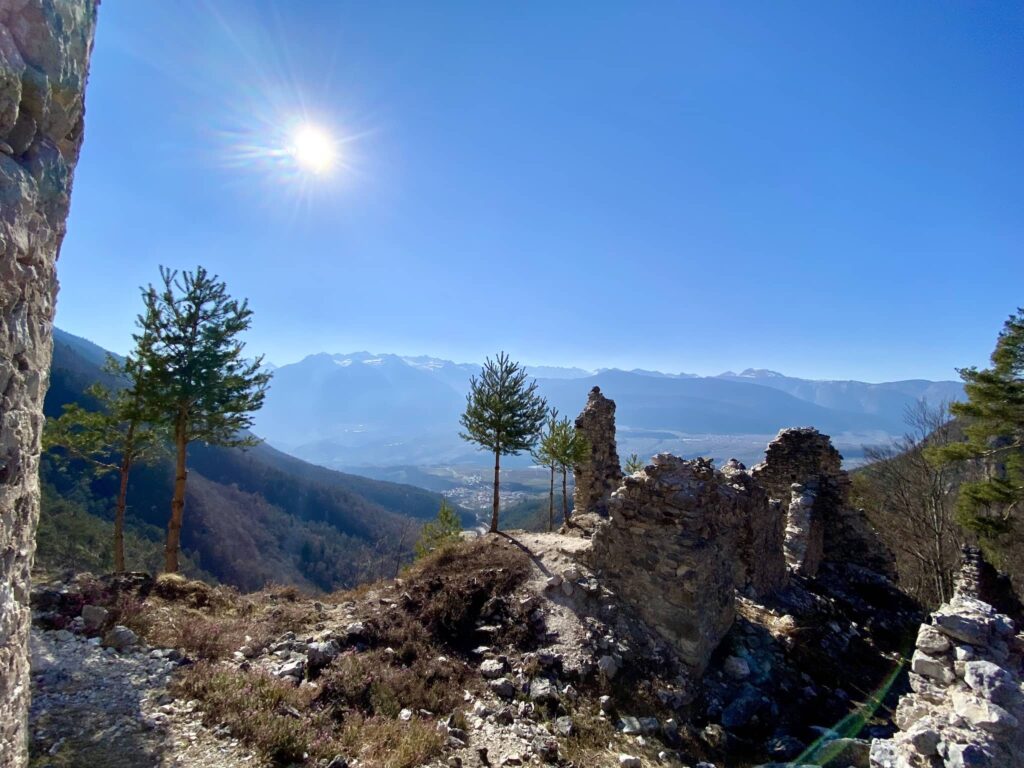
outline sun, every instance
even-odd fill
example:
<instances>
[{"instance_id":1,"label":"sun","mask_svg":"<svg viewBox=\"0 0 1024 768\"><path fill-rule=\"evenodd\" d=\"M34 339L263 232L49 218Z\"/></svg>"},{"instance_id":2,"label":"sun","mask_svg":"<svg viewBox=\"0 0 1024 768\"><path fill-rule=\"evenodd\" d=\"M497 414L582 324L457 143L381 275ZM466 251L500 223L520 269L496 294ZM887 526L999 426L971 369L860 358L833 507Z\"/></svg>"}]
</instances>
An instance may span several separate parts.
<instances>
[{"instance_id":1,"label":"sun","mask_svg":"<svg viewBox=\"0 0 1024 768\"><path fill-rule=\"evenodd\" d=\"M308 172L319 175L329 172L337 159L336 147L332 137L324 130L314 125L307 123L303 123L296 128L292 135L289 150L296 164L302 169Z\"/></svg>"}]
</instances>

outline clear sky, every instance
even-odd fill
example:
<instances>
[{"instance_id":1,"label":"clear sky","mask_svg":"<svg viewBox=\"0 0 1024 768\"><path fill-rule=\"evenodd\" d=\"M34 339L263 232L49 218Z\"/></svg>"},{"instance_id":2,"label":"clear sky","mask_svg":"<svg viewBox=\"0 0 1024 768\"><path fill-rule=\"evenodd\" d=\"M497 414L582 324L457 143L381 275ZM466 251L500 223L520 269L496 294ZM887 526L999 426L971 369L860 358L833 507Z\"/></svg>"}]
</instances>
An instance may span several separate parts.
<instances>
[{"instance_id":1,"label":"clear sky","mask_svg":"<svg viewBox=\"0 0 1024 768\"><path fill-rule=\"evenodd\" d=\"M318 351L420 353L473 362L502 348L531 363L698 372L761 366L813 378L955 378L955 366L985 363L1002 322L1024 299L1024 4L1012 2L514 2L410 2L107 0L102 5L87 99L86 135L59 272L58 325L120 352L128 348L141 285L157 279L159 265L209 267L256 312L248 345L279 365ZM336 140L339 161L329 173L300 172L279 152L297 121L318 124Z\"/></svg>"}]
</instances>

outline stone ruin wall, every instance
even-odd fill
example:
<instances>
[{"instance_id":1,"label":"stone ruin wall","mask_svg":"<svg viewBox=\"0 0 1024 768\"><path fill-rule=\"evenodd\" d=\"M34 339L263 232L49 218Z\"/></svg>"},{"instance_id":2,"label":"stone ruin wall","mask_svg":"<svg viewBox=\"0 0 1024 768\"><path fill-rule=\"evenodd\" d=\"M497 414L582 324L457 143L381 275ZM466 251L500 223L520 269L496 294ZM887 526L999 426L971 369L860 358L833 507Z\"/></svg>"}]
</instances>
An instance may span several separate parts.
<instances>
[{"instance_id":1,"label":"stone ruin wall","mask_svg":"<svg viewBox=\"0 0 1024 768\"><path fill-rule=\"evenodd\" d=\"M735 583L738 588L756 597L770 595L785 585L788 579L784 549L785 529L781 506L776 502L772 502L764 489L741 463L731 458L721 469L724 482L723 493L733 506L738 527Z\"/></svg>"},{"instance_id":2,"label":"stone ruin wall","mask_svg":"<svg viewBox=\"0 0 1024 768\"><path fill-rule=\"evenodd\" d=\"M782 507L786 522L786 559L792 570L812 578L824 561L849 563L862 566L890 577L895 576L894 557L868 523L863 511L853 508L849 502L850 480L847 472L841 468L842 457L832 444L829 437L812 428L783 429L767 448L765 461L753 468L752 475Z\"/></svg>"},{"instance_id":3,"label":"stone ruin wall","mask_svg":"<svg viewBox=\"0 0 1024 768\"><path fill-rule=\"evenodd\" d=\"M616 445L615 430L615 402L603 395L596 385L589 394L587 403L575 422L576 429L587 439L592 449L587 462L573 467L575 487L573 497L574 515L595 515L607 518L609 499L622 482L622 472Z\"/></svg>"},{"instance_id":4,"label":"stone ruin wall","mask_svg":"<svg viewBox=\"0 0 1024 768\"><path fill-rule=\"evenodd\" d=\"M83 95L96 18L96 0L0 0L0 267L0 598L0 766L19 768L27 764L27 708L29 695L28 632L30 623L29 584L39 503L38 473L43 401L47 386L52 347L52 324L57 284L55 266L64 233L73 173L83 136Z\"/></svg>"},{"instance_id":5,"label":"stone ruin wall","mask_svg":"<svg viewBox=\"0 0 1024 768\"><path fill-rule=\"evenodd\" d=\"M999 592L999 586L991 582L992 569L985 564L976 550L967 550L955 594L920 627L911 664L910 683L912 691L901 698L894 717L899 730L892 739L875 740L871 746L870 761L872 768L1024 768L1024 635L1009 617L981 597Z\"/></svg>"},{"instance_id":6,"label":"stone ruin wall","mask_svg":"<svg viewBox=\"0 0 1024 768\"><path fill-rule=\"evenodd\" d=\"M717 645L731 627L734 617L734 567L738 522L735 508L722 475L706 460L687 461L668 454L659 454L645 470L626 478L608 502L610 519L599 526L593 538L592 560L605 582L651 627L673 645L683 660L700 675Z\"/></svg>"}]
</instances>

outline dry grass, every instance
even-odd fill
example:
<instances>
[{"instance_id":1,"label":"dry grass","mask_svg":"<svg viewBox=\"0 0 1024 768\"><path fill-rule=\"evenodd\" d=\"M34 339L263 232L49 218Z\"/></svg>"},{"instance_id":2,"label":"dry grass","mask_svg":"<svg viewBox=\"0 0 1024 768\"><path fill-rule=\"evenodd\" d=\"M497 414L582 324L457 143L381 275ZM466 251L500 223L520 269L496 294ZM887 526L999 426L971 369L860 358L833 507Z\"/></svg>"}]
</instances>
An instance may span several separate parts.
<instances>
[{"instance_id":1,"label":"dry grass","mask_svg":"<svg viewBox=\"0 0 1024 768\"><path fill-rule=\"evenodd\" d=\"M122 595L114 606L118 622L132 629L152 645L177 648L198 659L213 660L226 658L245 643L259 650L287 630L300 630L314 621L315 616L309 604L298 600L298 592L291 589L271 588L244 597L227 587L211 587L203 582L189 581L177 575L163 575L158 579L150 596L144 601L129 595Z\"/></svg>"},{"instance_id":2,"label":"dry grass","mask_svg":"<svg viewBox=\"0 0 1024 768\"><path fill-rule=\"evenodd\" d=\"M251 745L280 765L333 758L336 754L359 758L364 768L413 768L441 754L445 739L430 719L416 718L406 723L384 715L365 714L344 697L328 702L313 688L298 688L261 673L239 671L202 663L184 672L175 685L175 694L184 697L202 700L204 717L209 724L226 724L234 735Z\"/></svg>"}]
</instances>

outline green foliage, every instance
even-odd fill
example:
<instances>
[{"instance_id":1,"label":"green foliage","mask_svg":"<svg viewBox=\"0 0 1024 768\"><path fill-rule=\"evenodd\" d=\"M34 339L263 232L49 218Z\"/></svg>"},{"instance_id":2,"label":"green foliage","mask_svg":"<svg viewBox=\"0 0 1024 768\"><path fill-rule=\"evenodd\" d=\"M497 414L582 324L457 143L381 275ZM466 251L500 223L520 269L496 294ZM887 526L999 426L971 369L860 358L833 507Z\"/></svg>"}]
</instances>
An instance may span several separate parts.
<instances>
[{"instance_id":1,"label":"green foliage","mask_svg":"<svg viewBox=\"0 0 1024 768\"><path fill-rule=\"evenodd\" d=\"M563 472L588 460L591 450L589 442L583 434L577 431L574 425L568 418L564 418L555 425L552 443L552 449L556 462Z\"/></svg>"},{"instance_id":2,"label":"green foliage","mask_svg":"<svg viewBox=\"0 0 1024 768\"><path fill-rule=\"evenodd\" d=\"M89 410L76 403L66 403L59 419L48 419L45 427L43 445L46 450L61 448L65 454L55 453L55 457L79 459L89 463L98 476L119 470L124 461L131 463L157 457L163 452L165 435L151 424L146 423L143 408L148 382L146 373L136 357L130 356L122 362L109 355L103 372L125 385L119 388L112 388L98 382L87 388L84 394L99 407Z\"/></svg>"},{"instance_id":3,"label":"green foliage","mask_svg":"<svg viewBox=\"0 0 1024 768\"><path fill-rule=\"evenodd\" d=\"M632 453L627 458L624 465L624 474L631 475L644 469L645 465L644 461L640 459L639 455L636 453Z\"/></svg>"},{"instance_id":4,"label":"green foliage","mask_svg":"<svg viewBox=\"0 0 1024 768\"><path fill-rule=\"evenodd\" d=\"M465 411L460 421L464 431L459 433L462 438L492 452L496 455L515 455L532 447L536 441L547 413L546 401L538 394L536 381L527 383L527 372L517 363L512 362L506 353L500 352L494 361L488 358L479 377L472 377Z\"/></svg>"},{"instance_id":5,"label":"green foliage","mask_svg":"<svg viewBox=\"0 0 1024 768\"><path fill-rule=\"evenodd\" d=\"M262 407L272 373L261 369L263 358L247 359L243 356L245 344L238 337L250 327L252 314L247 302L231 298L224 283L200 266L193 272L182 273L161 267L162 289L150 286L142 291L146 310L137 318L141 333L134 336L140 345L141 361L153 374L152 386L147 390L146 409L154 422L168 424L188 442L194 440L222 446L251 446L259 440L243 432L252 426L252 413Z\"/></svg>"},{"instance_id":6,"label":"green foliage","mask_svg":"<svg viewBox=\"0 0 1024 768\"><path fill-rule=\"evenodd\" d=\"M552 531L554 516L554 484L555 472L558 466L557 448L558 412L556 408L551 408L549 412L545 430L539 437L538 442L531 451L531 456L536 463L549 469L550 474L549 487L547 531Z\"/></svg>"},{"instance_id":7,"label":"green foliage","mask_svg":"<svg viewBox=\"0 0 1024 768\"><path fill-rule=\"evenodd\" d=\"M967 442L935 447L928 452L934 462L973 462L984 468L985 478L965 482L960 486L959 507L962 522L982 536L991 538L1009 532L1018 520L1024 497L1024 307L1005 322L991 357L992 367L985 369L970 368L960 369L968 401L951 405L951 412L963 420Z\"/></svg>"},{"instance_id":8,"label":"green foliage","mask_svg":"<svg viewBox=\"0 0 1024 768\"><path fill-rule=\"evenodd\" d=\"M459 435L464 439L492 452L495 458L492 514L490 532L497 532L500 504L500 456L515 455L530 448L536 443L547 413L547 402L538 394L536 381L527 383L527 372L517 363L513 363L505 352L500 352L494 361L487 359L479 377L472 377L465 411L460 420L463 429Z\"/></svg>"},{"instance_id":9,"label":"green foliage","mask_svg":"<svg viewBox=\"0 0 1024 768\"><path fill-rule=\"evenodd\" d=\"M459 517L453 508L449 506L446 499L442 499L442 503L435 521L428 522L423 526L421 534L414 547L416 558L421 558L448 543L459 540L462 529Z\"/></svg>"}]
</instances>

